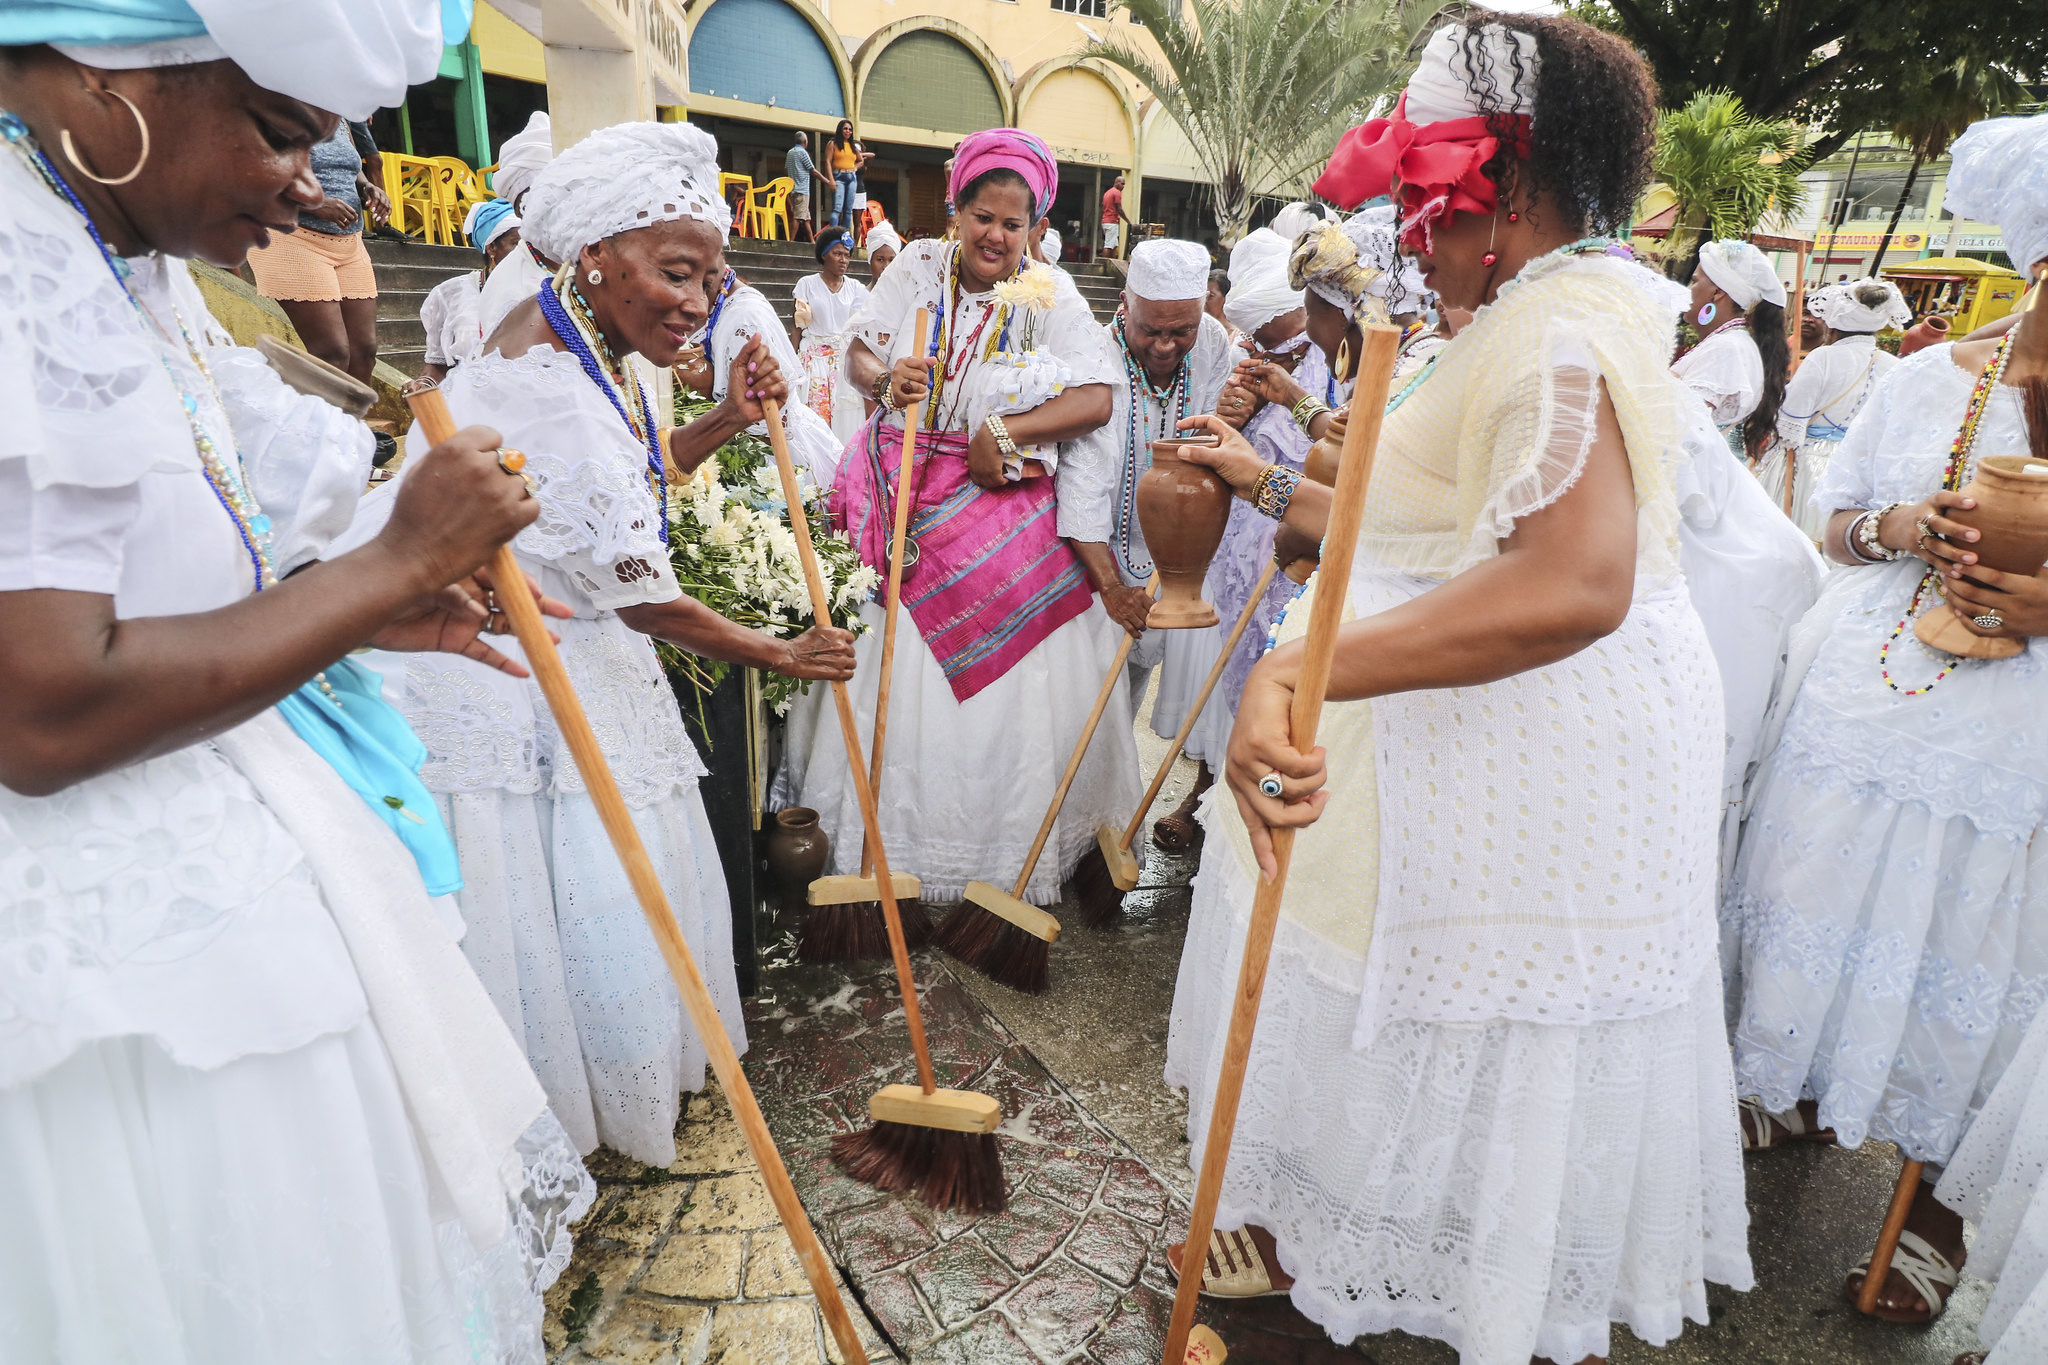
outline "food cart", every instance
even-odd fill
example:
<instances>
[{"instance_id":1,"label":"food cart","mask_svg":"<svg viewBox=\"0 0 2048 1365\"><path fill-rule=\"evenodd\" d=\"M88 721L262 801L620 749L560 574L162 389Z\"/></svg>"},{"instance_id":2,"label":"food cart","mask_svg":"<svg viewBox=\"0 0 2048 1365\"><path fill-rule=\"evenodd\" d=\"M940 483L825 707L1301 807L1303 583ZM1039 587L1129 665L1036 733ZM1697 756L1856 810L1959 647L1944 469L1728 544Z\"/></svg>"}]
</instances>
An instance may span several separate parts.
<instances>
[{"instance_id":1,"label":"food cart","mask_svg":"<svg viewBox=\"0 0 2048 1365\"><path fill-rule=\"evenodd\" d=\"M1938 313L1948 318L1951 336L1961 336L2014 311L2025 289L2025 280L2014 271L1969 257L1937 257L1886 265L1881 273L1899 286L1916 318Z\"/></svg>"}]
</instances>

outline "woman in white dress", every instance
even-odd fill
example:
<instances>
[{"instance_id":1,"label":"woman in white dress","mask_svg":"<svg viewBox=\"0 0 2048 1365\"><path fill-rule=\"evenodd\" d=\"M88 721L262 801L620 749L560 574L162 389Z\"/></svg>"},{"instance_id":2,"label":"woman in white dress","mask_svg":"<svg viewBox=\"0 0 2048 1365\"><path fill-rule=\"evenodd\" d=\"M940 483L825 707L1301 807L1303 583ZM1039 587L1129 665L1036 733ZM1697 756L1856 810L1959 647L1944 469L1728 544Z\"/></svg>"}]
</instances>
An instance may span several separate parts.
<instances>
[{"instance_id":1,"label":"woman in white dress","mask_svg":"<svg viewBox=\"0 0 2048 1365\"><path fill-rule=\"evenodd\" d=\"M485 613L458 584L535 511L521 484L496 466L496 433L474 429L414 458L424 482L398 502L388 534L348 556L329 554L370 468L369 432L320 400L295 394L211 319L183 257L230 268L310 202L309 152L345 115L364 116L433 75L444 38L432 0L366 0L343 7L207 4L204 24L187 7L122 1L0 13L0 380L10 421L0 436L0 629L19 646L0 655L0 1204L0 1359L190 1365L540 1363L542 1291L569 1259L567 1228L594 1190L429 892L451 889L454 853L417 778L419 746L347 654L360 645L454 648L502 664L476 637Z\"/></svg>"},{"instance_id":2,"label":"woman in white dress","mask_svg":"<svg viewBox=\"0 0 2048 1365\"><path fill-rule=\"evenodd\" d=\"M1890 370L1832 458L1814 501L1828 515L1826 551L1839 570L1794 634L1786 697L1772 717L1772 745L1754 784L1723 920L1741 940L1743 992L1734 1035L1736 1072L1752 1146L1831 1130L1845 1146L1886 1139L1929 1168L1878 1310L1897 1321L1926 1321L1940 1312L1962 1256L1961 1224L1928 1191L2048 994L2047 733L2031 720L2048 708L2048 662L2030 639L2048 632L2048 581L1997 573L1974 563L1970 532L1949 518L1975 460L2040 452L2047 433L2027 430L2021 391L2048 378L2048 315L2031 310L2006 337L1929 346ZM1954 210L2001 224L2015 261L2048 258L2048 119L1983 122L1957 143L1949 191ZM1946 610L1982 622L1970 628L2029 641L2024 652L2005 660L1965 661L1919 644L1912 618Z\"/></svg>"},{"instance_id":3,"label":"woman in white dress","mask_svg":"<svg viewBox=\"0 0 2048 1365\"><path fill-rule=\"evenodd\" d=\"M1733 452L1755 465L1776 436L1775 420L1784 396L1789 370L1789 348L1784 318L1785 292L1767 258L1753 245L1737 238L1704 243L1691 287L1692 311L1689 317L1700 339L1673 362L1673 371L1702 399Z\"/></svg>"},{"instance_id":4,"label":"woman in white dress","mask_svg":"<svg viewBox=\"0 0 2048 1365\"><path fill-rule=\"evenodd\" d=\"M565 268L537 299L513 308L483 353L457 369L441 388L457 420L488 421L525 452L542 510L514 544L523 565L575 614L559 623L562 655L736 1048L744 1048L725 882L696 782L704 774L649 636L703 655L813 679L851 675L851 637L827 626L786 642L729 622L680 592L669 558L665 509L669 472L695 463L659 445L659 423L623 362L633 353L666 368L707 314L707 283L721 280L729 215L717 191L714 141L690 124L633 123L600 130L551 162L528 193L525 235ZM580 776L532 683L500 687L471 667L418 655L407 666L404 708L433 755L428 773L463 853L465 948L529 1055L563 1124L584 1152L601 1143L654 1166L670 1163L681 1093L702 1088L706 1058ZM759 397L781 398L787 386L761 343L737 356L733 424L760 419Z\"/></svg>"},{"instance_id":5,"label":"woman in white dress","mask_svg":"<svg viewBox=\"0 0 2048 1365\"><path fill-rule=\"evenodd\" d=\"M867 298L868 288L849 276L852 234L844 227L826 227L817 237L814 249L821 271L801 278L792 291L797 308L798 360L805 406L827 422L842 446L853 438L867 417L862 395L846 382L843 363L852 319Z\"/></svg>"},{"instance_id":6,"label":"woman in white dress","mask_svg":"<svg viewBox=\"0 0 2048 1365\"><path fill-rule=\"evenodd\" d=\"M482 268L451 277L434 287L421 304L420 318L425 337L424 362L420 377L438 383L453 367L477 353L485 334L480 321L480 295L490 273L520 244L520 220L507 200L497 199L473 204L463 227L471 245L485 256Z\"/></svg>"},{"instance_id":7,"label":"woman in white dress","mask_svg":"<svg viewBox=\"0 0 2048 1365\"><path fill-rule=\"evenodd\" d=\"M833 493L833 512L869 565L885 570L905 408L924 404L909 534L919 556L906 580L894 659L879 818L892 869L921 877L926 901L957 901L970 879L1013 884L1124 633L1095 598L1123 593L1121 582L1092 582L1056 527L1055 481L1026 465L1055 463L1058 446L1104 424L1125 374L1107 337L1064 272L1024 264L1027 234L1049 206L1058 174L1051 153L1031 134L1000 128L968 137L955 154L952 188L960 229L958 240L920 240L903 249L854 321L848 377L886 407L845 452ZM1139 796L1135 742L1129 726L1099 726L1024 898L1050 904L1102 824L1126 821ZM777 789L817 812L832 841L833 872L858 871L864 830L830 700L817 689L791 709L787 763ZM869 604L853 694L863 733L871 733L879 679L881 604ZM918 353L912 330L917 309L931 310L935 339ZM998 393L1012 383L1029 387L1021 402L988 419ZM1107 714L1128 714L1120 680Z\"/></svg>"},{"instance_id":8,"label":"woman in white dress","mask_svg":"<svg viewBox=\"0 0 2048 1365\"><path fill-rule=\"evenodd\" d=\"M1913 317L1896 284L1870 278L1822 288L1808 299L1808 310L1830 330L1833 338L1807 355L1789 380L1777 422L1779 441L1760 464L1757 476L1778 506L1784 507L1814 543L1822 539L1826 521L1810 504L1831 455L1885 373L1898 359L1877 346L1875 334L1882 329L1905 327ZM1788 462L1792 473L1792 489L1785 488Z\"/></svg>"},{"instance_id":9,"label":"woman in white dress","mask_svg":"<svg viewBox=\"0 0 2048 1365\"><path fill-rule=\"evenodd\" d=\"M1481 15L1432 36L1393 116L1347 133L1316 189L1339 203L1393 188L1403 213L1403 241L1444 303L1477 311L1387 415L1377 452L1317 754L1295 751L1287 720L1309 604L1298 601L1245 688L1200 873L1170 1026L1167 1081L1190 1087L1190 1161L1200 1163L1255 887L1271 866L1269 827L1299 826L1212 1246L1199 1270L1211 1295L1283 1290L1337 1342L1396 1328L1449 1341L1468 1365L1601 1360L1615 1319L1654 1345L1707 1318L1706 1282L1751 1283L1736 1119L1713 948L1714 834L1721 740L1719 686L1679 573L1675 476L1681 439L1667 323L1619 260L1579 252L1579 233L1625 224L1641 186L1655 119L1653 85L1640 57L1620 41L1559 17ZM1328 519L1329 490L1297 482L1283 512L1289 527L1318 538ZM1267 475L1247 446L1228 440L1218 465L1241 493Z\"/></svg>"},{"instance_id":10,"label":"woman in white dress","mask_svg":"<svg viewBox=\"0 0 2048 1365\"><path fill-rule=\"evenodd\" d=\"M534 298L540 283L551 276L554 266L531 243L523 242L483 283L479 298L478 319L482 335L488 338L515 304ZM510 138L500 147L498 169L493 175L494 194L512 204L515 213L523 212L524 199L537 175L554 156L550 118L546 111L534 111L523 129Z\"/></svg>"},{"instance_id":11,"label":"woman in white dress","mask_svg":"<svg viewBox=\"0 0 2048 1365\"><path fill-rule=\"evenodd\" d=\"M727 267L713 294L700 332L692 340L703 347L712 382L711 397L723 406L731 402L733 366L757 342L785 378L802 375L796 350L768 298ZM843 445L830 424L800 400L783 404L781 414L794 465L812 487L823 489L832 486ZM749 426L734 427L714 413L703 416L676 431L673 448L686 473L739 430L766 439L767 426L757 413Z\"/></svg>"}]
</instances>

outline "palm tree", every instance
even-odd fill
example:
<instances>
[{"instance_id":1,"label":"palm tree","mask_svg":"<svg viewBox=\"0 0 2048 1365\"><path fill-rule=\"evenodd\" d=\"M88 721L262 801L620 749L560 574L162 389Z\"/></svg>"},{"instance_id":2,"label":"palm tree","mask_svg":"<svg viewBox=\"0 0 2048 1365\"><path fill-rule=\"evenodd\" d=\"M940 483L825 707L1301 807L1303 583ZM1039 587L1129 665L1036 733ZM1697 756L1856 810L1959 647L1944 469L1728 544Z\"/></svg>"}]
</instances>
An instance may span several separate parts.
<instances>
[{"instance_id":1,"label":"palm tree","mask_svg":"<svg viewBox=\"0 0 2048 1365\"><path fill-rule=\"evenodd\" d=\"M1119 5L1150 34L1160 50L1157 58L1115 27L1109 37L1095 36L1079 52L1119 68L1146 87L1184 132L1210 182L1212 207L1223 245L1232 246L1247 228L1255 192L1299 192L1327 157L1340 133L1397 85L1405 74L1408 44L1437 6L1414 0L1122 0Z\"/></svg>"},{"instance_id":2,"label":"palm tree","mask_svg":"<svg viewBox=\"0 0 2048 1365\"><path fill-rule=\"evenodd\" d=\"M1799 127L1793 122L1752 118L1732 92L1708 90L1660 117L1656 140L1655 173L1677 197L1666 268L1673 279L1689 280L1696 264L1699 244L1709 238L1746 237L1772 208L1784 215L1796 215L1804 201L1806 188L1799 178L1807 163Z\"/></svg>"},{"instance_id":3,"label":"palm tree","mask_svg":"<svg viewBox=\"0 0 2048 1365\"><path fill-rule=\"evenodd\" d=\"M1907 113L1894 126L1894 133L1913 151L1913 160L1869 272L1876 276L1924 163L1944 155L1955 138L1974 122L2013 107L2026 99L2026 89L2006 71L1981 60L1963 59L1939 70L1925 87L1907 100Z\"/></svg>"}]
</instances>

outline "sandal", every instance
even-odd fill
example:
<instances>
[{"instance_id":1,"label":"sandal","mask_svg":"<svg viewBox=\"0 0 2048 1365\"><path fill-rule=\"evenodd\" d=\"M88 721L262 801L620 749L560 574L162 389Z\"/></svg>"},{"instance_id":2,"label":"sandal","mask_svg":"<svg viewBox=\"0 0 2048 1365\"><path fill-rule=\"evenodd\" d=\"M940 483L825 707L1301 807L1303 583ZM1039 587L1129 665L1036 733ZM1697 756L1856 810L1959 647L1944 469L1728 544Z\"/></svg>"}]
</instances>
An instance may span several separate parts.
<instances>
[{"instance_id":1,"label":"sandal","mask_svg":"<svg viewBox=\"0 0 2048 1365\"><path fill-rule=\"evenodd\" d=\"M1781 1114L1770 1113L1757 1099L1742 1099L1737 1106L1743 1152L1765 1151L1787 1142L1827 1144L1837 1140L1834 1130L1809 1126L1798 1104Z\"/></svg>"},{"instance_id":2,"label":"sandal","mask_svg":"<svg viewBox=\"0 0 2048 1365\"><path fill-rule=\"evenodd\" d=\"M1907 1325L1929 1324L1944 1311L1949 1293L1959 1282L1959 1269L1921 1236L1909 1230L1900 1233L1890 1269L1900 1275L1929 1307L1924 1315L1884 1307L1882 1301L1870 1314L1884 1321ZM1870 1264L1868 1256L1851 1271L1844 1284L1845 1292L1852 1301L1857 1300Z\"/></svg>"},{"instance_id":3,"label":"sandal","mask_svg":"<svg viewBox=\"0 0 2048 1365\"><path fill-rule=\"evenodd\" d=\"M1254 1239L1254 1229L1244 1228L1212 1231L1200 1293L1204 1298L1241 1299L1287 1296L1293 1285L1293 1278L1282 1274L1285 1285L1277 1285ZM1178 1280L1185 1243L1168 1247L1169 1265Z\"/></svg>"},{"instance_id":4,"label":"sandal","mask_svg":"<svg viewBox=\"0 0 2048 1365\"><path fill-rule=\"evenodd\" d=\"M1200 834L1200 826L1186 810L1177 810L1155 821L1152 832L1153 842L1163 850L1172 853L1180 853L1192 847Z\"/></svg>"}]
</instances>

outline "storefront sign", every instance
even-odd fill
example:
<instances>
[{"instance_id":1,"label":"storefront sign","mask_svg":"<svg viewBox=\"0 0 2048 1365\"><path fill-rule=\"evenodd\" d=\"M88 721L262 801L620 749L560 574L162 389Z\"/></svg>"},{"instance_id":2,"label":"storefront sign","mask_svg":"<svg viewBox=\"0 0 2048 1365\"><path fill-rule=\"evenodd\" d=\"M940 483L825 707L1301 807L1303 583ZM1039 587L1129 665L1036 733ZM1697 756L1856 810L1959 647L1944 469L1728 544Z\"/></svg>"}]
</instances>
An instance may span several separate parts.
<instances>
[{"instance_id":1,"label":"storefront sign","mask_svg":"<svg viewBox=\"0 0 2048 1365\"><path fill-rule=\"evenodd\" d=\"M1883 232L1850 232L1836 233L1824 230L1817 234L1814 246L1815 251L1852 251L1877 248L1884 239ZM1923 231L1902 230L1890 235L1890 249L1907 251L1920 250L1926 245L1927 237Z\"/></svg>"},{"instance_id":2,"label":"storefront sign","mask_svg":"<svg viewBox=\"0 0 2048 1365\"><path fill-rule=\"evenodd\" d=\"M681 102L688 92L686 56L687 50L687 26L674 0L641 0L640 25L641 44L650 72L657 84L666 87L670 99L656 102Z\"/></svg>"},{"instance_id":3,"label":"storefront sign","mask_svg":"<svg viewBox=\"0 0 2048 1365\"><path fill-rule=\"evenodd\" d=\"M1122 165L1123 161L1109 153L1099 151L1049 143L1048 146L1057 161L1108 167Z\"/></svg>"}]
</instances>

